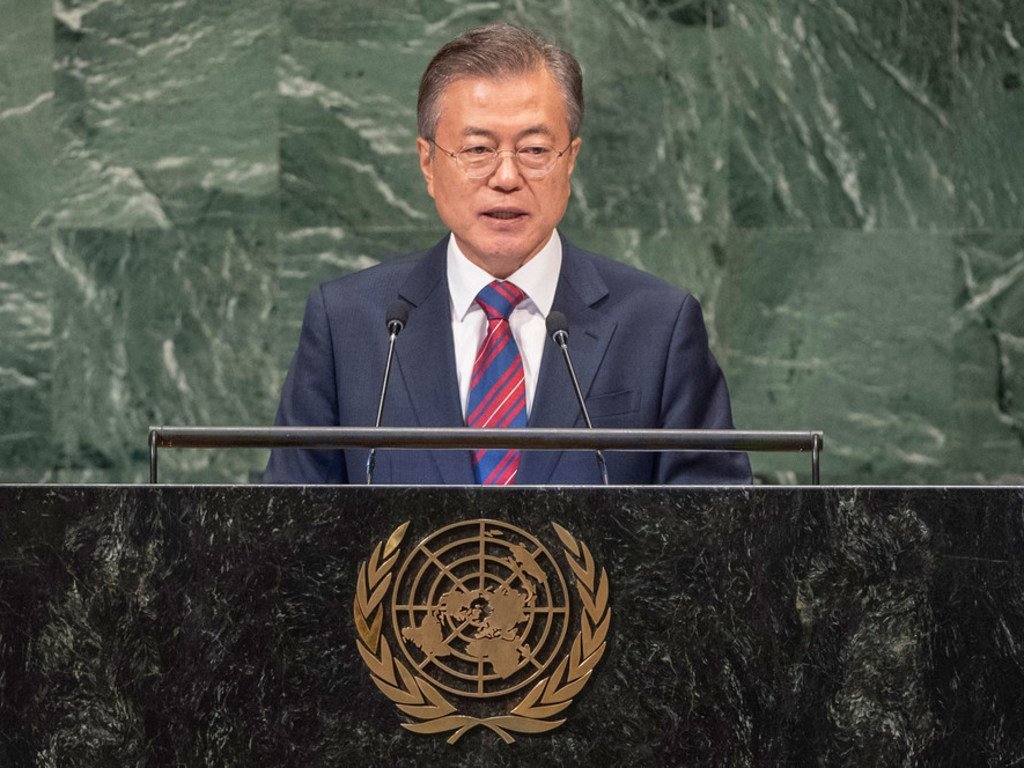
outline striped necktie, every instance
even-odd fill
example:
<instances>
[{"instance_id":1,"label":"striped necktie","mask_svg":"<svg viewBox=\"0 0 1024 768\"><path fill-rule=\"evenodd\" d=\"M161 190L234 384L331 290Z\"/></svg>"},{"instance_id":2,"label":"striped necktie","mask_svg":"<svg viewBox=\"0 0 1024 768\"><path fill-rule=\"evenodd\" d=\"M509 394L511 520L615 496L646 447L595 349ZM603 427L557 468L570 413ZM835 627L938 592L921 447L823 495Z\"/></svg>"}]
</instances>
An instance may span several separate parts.
<instances>
[{"instance_id":1,"label":"striped necktie","mask_svg":"<svg viewBox=\"0 0 1024 768\"><path fill-rule=\"evenodd\" d=\"M508 320L513 309L525 298L525 294L510 281L493 281L479 292L475 300L485 313L488 325L486 335L474 362L467 406L466 424L478 428L521 428L527 425L525 386L523 365L519 350L512 335ZM474 470L477 482L486 485L509 485L514 483L520 460L520 450L487 449L475 451L473 455Z\"/></svg>"}]
</instances>

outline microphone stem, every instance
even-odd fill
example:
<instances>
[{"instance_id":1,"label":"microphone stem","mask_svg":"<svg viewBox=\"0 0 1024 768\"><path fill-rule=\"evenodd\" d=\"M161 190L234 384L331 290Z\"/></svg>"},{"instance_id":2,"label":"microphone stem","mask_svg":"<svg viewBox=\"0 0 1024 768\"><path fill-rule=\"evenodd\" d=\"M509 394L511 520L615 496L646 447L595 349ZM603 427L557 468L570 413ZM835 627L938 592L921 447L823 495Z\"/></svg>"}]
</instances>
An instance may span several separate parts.
<instances>
[{"instance_id":1,"label":"microphone stem","mask_svg":"<svg viewBox=\"0 0 1024 768\"><path fill-rule=\"evenodd\" d=\"M386 391L389 380L397 334L393 332L389 335L389 346L382 386L382 390L377 412L376 416L375 427L380 427L382 419Z\"/></svg>"},{"instance_id":2,"label":"microphone stem","mask_svg":"<svg viewBox=\"0 0 1024 768\"><path fill-rule=\"evenodd\" d=\"M577 398L581 405L581 409L588 429L592 429L593 427L589 414L585 406L585 401L568 350L567 344L563 342L559 345L570 373L572 382Z\"/></svg>"},{"instance_id":3,"label":"microphone stem","mask_svg":"<svg viewBox=\"0 0 1024 768\"><path fill-rule=\"evenodd\" d=\"M556 340L563 354L582 413L588 429L593 429L593 427L578 380L569 352L568 347L563 334L559 334L559 336ZM596 455L603 483L606 487L610 484L605 459L601 450L595 450Z\"/></svg>"},{"instance_id":4,"label":"microphone stem","mask_svg":"<svg viewBox=\"0 0 1024 768\"><path fill-rule=\"evenodd\" d=\"M388 386L396 340L397 332L393 329L389 336L389 346L382 386L381 396L379 401L375 424L374 427L380 427L382 420L386 391ZM372 484L372 480L376 462L376 447L372 447L368 455L366 469L368 485Z\"/></svg>"}]
</instances>

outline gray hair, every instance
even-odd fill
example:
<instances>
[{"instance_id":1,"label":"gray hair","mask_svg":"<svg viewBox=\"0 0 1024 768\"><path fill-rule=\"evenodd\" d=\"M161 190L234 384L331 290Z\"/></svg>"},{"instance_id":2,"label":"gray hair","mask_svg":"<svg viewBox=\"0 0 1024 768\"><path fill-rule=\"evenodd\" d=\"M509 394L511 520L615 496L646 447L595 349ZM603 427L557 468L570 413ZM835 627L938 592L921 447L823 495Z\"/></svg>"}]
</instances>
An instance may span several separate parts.
<instances>
[{"instance_id":1,"label":"gray hair","mask_svg":"<svg viewBox=\"0 0 1024 768\"><path fill-rule=\"evenodd\" d=\"M562 92L568 117L570 138L578 137L584 114L584 99L581 68L574 56L567 51L518 26L499 23L474 28L445 44L431 60L420 81L417 109L418 132L421 137L430 140L434 139L440 116L440 98L446 88L458 79L467 77L496 78L523 75L545 68Z\"/></svg>"}]
</instances>

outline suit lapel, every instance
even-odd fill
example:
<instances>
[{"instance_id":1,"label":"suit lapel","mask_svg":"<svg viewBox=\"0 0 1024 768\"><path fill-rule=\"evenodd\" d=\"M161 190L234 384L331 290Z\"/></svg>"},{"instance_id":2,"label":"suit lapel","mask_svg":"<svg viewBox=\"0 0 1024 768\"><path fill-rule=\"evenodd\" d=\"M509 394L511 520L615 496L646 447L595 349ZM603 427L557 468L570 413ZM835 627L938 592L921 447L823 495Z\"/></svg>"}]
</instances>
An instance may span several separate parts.
<instances>
[{"instance_id":1,"label":"suit lapel","mask_svg":"<svg viewBox=\"0 0 1024 768\"><path fill-rule=\"evenodd\" d=\"M552 309L565 313L569 328L569 349L582 392L587 396L616 327L615 321L592 306L609 293L607 287L591 263L563 238L563 261ZM529 427L570 427L585 424L560 349L548 338L545 346L529 423ZM518 478L518 484L547 484L563 454L557 451L526 451L523 455Z\"/></svg>"},{"instance_id":2,"label":"suit lapel","mask_svg":"<svg viewBox=\"0 0 1024 768\"><path fill-rule=\"evenodd\" d=\"M450 302L446 276L446 259L447 237L418 262L398 293L413 306L407 327L397 339L395 355L398 367L419 427L452 427L464 425L458 389L451 323ZM474 476L469 451L434 451L430 452L445 484L474 484Z\"/></svg>"}]
</instances>

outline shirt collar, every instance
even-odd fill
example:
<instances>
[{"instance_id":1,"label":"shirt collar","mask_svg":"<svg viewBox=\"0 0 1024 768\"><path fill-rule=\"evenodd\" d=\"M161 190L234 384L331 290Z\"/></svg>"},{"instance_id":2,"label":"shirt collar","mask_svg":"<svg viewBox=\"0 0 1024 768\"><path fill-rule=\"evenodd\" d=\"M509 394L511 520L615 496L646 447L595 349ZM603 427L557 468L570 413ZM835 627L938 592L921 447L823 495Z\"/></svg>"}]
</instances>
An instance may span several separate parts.
<instances>
[{"instance_id":1,"label":"shirt collar","mask_svg":"<svg viewBox=\"0 0 1024 768\"><path fill-rule=\"evenodd\" d=\"M549 240L540 251L507 279L519 287L534 304L545 318L551 310L557 285L562 259L562 242L555 229ZM447 248L447 276L453 316L461 322L473 306L478 293L495 278L467 258L458 246L455 237L450 236Z\"/></svg>"}]
</instances>

